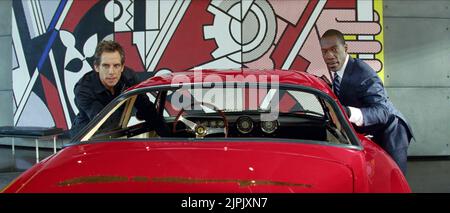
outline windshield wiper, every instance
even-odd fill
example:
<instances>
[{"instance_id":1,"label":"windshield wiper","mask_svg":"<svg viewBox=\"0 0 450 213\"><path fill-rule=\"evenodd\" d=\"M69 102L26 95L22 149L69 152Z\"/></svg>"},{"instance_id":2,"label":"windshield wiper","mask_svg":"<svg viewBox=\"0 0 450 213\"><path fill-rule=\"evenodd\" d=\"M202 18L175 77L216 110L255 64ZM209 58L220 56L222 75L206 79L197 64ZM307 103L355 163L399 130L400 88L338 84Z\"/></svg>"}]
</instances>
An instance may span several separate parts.
<instances>
[{"instance_id":1,"label":"windshield wiper","mask_svg":"<svg viewBox=\"0 0 450 213\"><path fill-rule=\"evenodd\" d=\"M314 115L321 117L324 117L324 114L309 110L297 110L293 111L286 112L288 113L297 113L301 114Z\"/></svg>"}]
</instances>

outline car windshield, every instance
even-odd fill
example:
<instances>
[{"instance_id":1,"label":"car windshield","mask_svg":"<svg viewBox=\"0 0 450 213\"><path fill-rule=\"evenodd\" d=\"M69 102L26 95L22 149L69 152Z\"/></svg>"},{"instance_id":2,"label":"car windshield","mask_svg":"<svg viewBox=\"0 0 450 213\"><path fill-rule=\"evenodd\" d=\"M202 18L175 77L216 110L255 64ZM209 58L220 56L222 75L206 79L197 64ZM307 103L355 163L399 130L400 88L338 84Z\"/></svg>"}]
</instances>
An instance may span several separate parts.
<instances>
[{"instance_id":1,"label":"car windshield","mask_svg":"<svg viewBox=\"0 0 450 213\"><path fill-rule=\"evenodd\" d=\"M199 113L217 113L217 111L201 104L194 103L209 103L215 106L215 108L226 113L230 112L241 113L245 113L253 111L257 111L261 113L275 112L286 113L303 113L323 117L324 113L318 98L310 93L299 91L282 89L252 88L197 88L193 89L180 89L168 92L168 99L165 103L164 112L165 117L176 116L182 107L185 111L192 111L199 110Z\"/></svg>"},{"instance_id":2,"label":"car windshield","mask_svg":"<svg viewBox=\"0 0 450 213\"><path fill-rule=\"evenodd\" d=\"M157 89L140 90L118 99L106 109L89 127L81 138L82 141L121 139L138 139L181 138L189 138L203 140L222 138L260 138L291 139L305 141L316 141L335 144L351 144L349 138L340 121L341 114L336 111L331 98L324 98L326 94L318 95L318 91L288 87L266 87L243 85L211 88L212 87L198 86ZM140 96L146 96L153 103L160 118L170 131L170 134L160 135L155 130L154 121L138 120Z\"/></svg>"}]
</instances>

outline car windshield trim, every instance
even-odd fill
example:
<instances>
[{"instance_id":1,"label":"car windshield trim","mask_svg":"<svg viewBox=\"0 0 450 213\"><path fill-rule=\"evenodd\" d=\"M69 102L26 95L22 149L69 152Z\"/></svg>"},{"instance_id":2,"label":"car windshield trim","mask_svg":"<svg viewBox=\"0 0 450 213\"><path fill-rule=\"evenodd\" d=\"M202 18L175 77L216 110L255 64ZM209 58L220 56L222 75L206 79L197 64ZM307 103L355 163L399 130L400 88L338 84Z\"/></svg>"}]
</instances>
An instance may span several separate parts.
<instances>
[{"instance_id":1,"label":"car windshield trim","mask_svg":"<svg viewBox=\"0 0 450 213\"><path fill-rule=\"evenodd\" d=\"M108 143L112 142L116 143L121 142L144 142L148 144L149 140L157 142L162 142L185 143L202 143L219 142L217 143L228 142L234 143L237 142L268 142L291 143L295 143L310 144L332 146L350 148L348 149L362 150L362 147L351 144L347 144L331 143L324 141L304 139L275 138L274 137L256 138L258 137L235 138L212 137L204 138L195 138L165 137L160 138L154 138L150 139L146 138L130 138L126 139L122 138L119 138L107 140L102 139L90 140L88 144L103 143ZM71 146L80 145L80 143L70 143L63 146L65 147L69 147Z\"/></svg>"},{"instance_id":2,"label":"car windshield trim","mask_svg":"<svg viewBox=\"0 0 450 213\"><path fill-rule=\"evenodd\" d=\"M329 95L322 91L317 89L301 85L287 84L281 84L275 83L271 84L262 84L251 82L211 82L209 86L212 84L217 87L228 88L244 87L263 88L269 89L275 87L280 89L301 91L310 93L326 100L337 114L337 117L351 144L362 148L362 146L356 135L353 131L349 124L345 119L343 113L335 101ZM149 92L165 90L175 90L180 88L189 86L193 88L203 88L204 82L197 83L189 83L181 84L161 85L151 86L144 88L137 88L123 93L114 99L98 114L93 118L91 122L87 125L72 139L70 143L89 143L81 141L82 136L86 134L93 126L95 124L111 110L121 101L134 95L141 94L145 92Z\"/></svg>"},{"instance_id":3,"label":"car windshield trim","mask_svg":"<svg viewBox=\"0 0 450 213\"><path fill-rule=\"evenodd\" d=\"M292 114L304 114L311 115L322 118L324 117L324 114L322 113L317 112L310 110L295 110L293 111L285 112L281 112L279 113Z\"/></svg>"}]
</instances>

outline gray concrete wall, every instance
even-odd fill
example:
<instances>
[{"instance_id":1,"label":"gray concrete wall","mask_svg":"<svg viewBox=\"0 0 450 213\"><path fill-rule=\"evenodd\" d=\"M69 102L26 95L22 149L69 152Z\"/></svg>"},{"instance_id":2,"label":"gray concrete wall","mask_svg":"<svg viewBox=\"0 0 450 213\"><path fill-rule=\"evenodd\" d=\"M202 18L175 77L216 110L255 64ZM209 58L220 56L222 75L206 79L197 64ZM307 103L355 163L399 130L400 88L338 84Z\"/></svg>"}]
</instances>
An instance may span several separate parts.
<instances>
[{"instance_id":1,"label":"gray concrete wall","mask_svg":"<svg viewBox=\"0 0 450 213\"><path fill-rule=\"evenodd\" d=\"M12 74L11 70L12 60L12 51L11 20L12 0L2 0L0 3L0 126L13 125L13 109ZM5 143L10 143L11 139L9 138L0 138L0 142Z\"/></svg>"},{"instance_id":2,"label":"gray concrete wall","mask_svg":"<svg viewBox=\"0 0 450 213\"><path fill-rule=\"evenodd\" d=\"M450 155L450 30L450 1L446 0L420 1L406 1L384 0L384 20L385 84L391 99L398 109L406 116L413 128L416 138L410 146L409 156Z\"/></svg>"}]
</instances>

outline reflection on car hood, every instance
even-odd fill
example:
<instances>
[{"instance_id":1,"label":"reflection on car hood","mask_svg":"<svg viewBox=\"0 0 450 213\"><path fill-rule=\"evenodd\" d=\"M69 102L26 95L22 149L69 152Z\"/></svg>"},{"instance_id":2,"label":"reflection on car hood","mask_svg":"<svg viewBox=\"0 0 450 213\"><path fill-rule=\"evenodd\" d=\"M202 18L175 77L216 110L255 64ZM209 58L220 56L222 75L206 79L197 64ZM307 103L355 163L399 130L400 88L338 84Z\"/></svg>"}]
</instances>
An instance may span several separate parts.
<instances>
[{"instance_id":1,"label":"reflection on car hood","mask_svg":"<svg viewBox=\"0 0 450 213\"><path fill-rule=\"evenodd\" d=\"M311 144L255 142L117 142L107 142L72 146L64 149L51 159L18 190L22 192L353 192L353 178L351 169L342 162L346 158L339 159L341 155L351 155L352 151L345 148Z\"/></svg>"}]
</instances>

